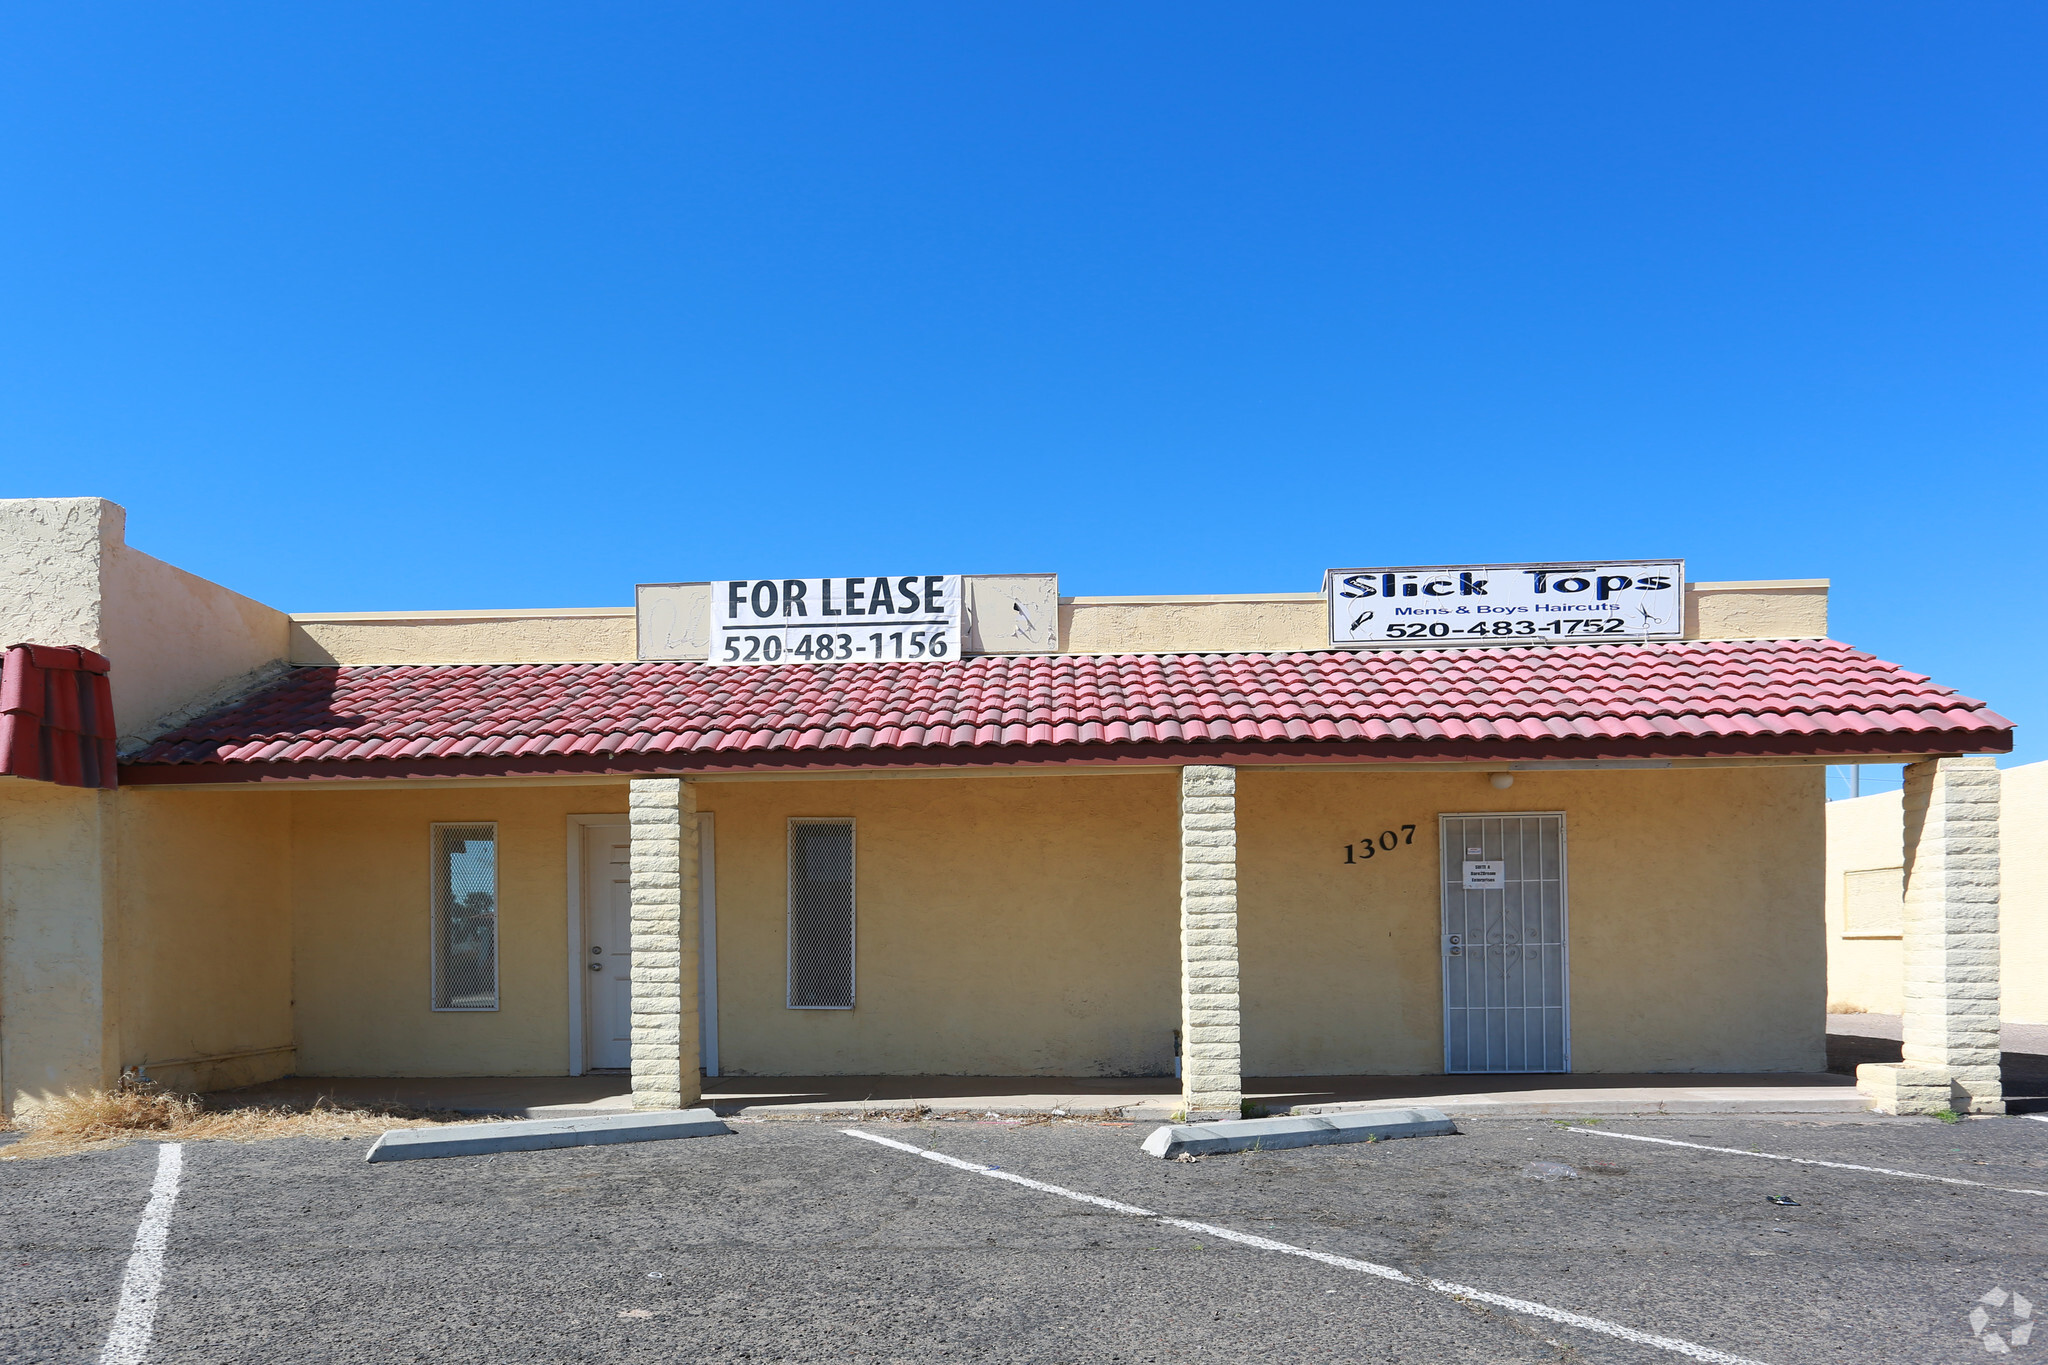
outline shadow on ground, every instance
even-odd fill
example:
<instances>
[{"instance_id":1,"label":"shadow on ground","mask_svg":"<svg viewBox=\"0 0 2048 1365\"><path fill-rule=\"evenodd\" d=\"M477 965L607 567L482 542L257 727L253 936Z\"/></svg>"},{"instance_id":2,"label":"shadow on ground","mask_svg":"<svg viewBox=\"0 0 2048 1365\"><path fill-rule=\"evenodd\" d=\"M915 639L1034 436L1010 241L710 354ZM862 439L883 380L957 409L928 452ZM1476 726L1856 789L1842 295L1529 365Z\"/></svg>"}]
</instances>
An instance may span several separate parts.
<instances>
[{"instance_id":1,"label":"shadow on ground","mask_svg":"<svg viewBox=\"0 0 2048 1365\"><path fill-rule=\"evenodd\" d=\"M2002 1053L2002 1080L2009 1111L2016 1113L2048 1112L2048 1056L2036 1053L2007 1051ZM1901 1043L1894 1039L1831 1033L1828 1039L1828 1067L1831 1072L1852 1075L1857 1064L1896 1062L1902 1059Z\"/></svg>"}]
</instances>

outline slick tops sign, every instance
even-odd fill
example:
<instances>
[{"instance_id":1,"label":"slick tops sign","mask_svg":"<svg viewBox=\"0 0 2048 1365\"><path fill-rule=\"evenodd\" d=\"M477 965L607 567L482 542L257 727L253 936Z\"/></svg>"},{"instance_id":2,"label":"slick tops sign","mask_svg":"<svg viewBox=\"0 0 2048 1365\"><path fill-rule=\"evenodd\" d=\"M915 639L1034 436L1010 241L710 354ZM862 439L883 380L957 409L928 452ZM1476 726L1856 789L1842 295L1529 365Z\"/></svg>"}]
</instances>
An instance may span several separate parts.
<instances>
[{"instance_id":1,"label":"slick tops sign","mask_svg":"<svg viewBox=\"0 0 2048 1365\"><path fill-rule=\"evenodd\" d=\"M710 585L710 664L745 665L863 661L944 661L961 656L961 579L959 575L916 575L908 576L713 581Z\"/></svg>"},{"instance_id":2,"label":"slick tops sign","mask_svg":"<svg viewBox=\"0 0 2048 1365\"><path fill-rule=\"evenodd\" d=\"M1674 560L1370 568L1327 571L1325 580L1331 644L1336 647L1448 646L1611 642L1682 638L1684 563Z\"/></svg>"}]
</instances>

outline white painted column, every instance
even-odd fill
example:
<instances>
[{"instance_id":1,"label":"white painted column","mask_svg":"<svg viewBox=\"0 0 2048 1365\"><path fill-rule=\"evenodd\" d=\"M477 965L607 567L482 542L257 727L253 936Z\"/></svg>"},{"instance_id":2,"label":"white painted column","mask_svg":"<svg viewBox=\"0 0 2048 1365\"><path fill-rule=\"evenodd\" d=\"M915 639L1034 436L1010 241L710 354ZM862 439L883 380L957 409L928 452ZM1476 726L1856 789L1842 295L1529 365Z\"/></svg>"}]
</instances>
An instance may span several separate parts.
<instances>
[{"instance_id":1,"label":"white painted column","mask_svg":"<svg viewBox=\"0 0 2048 1365\"><path fill-rule=\"evenodd\" d=\"M1181 769L1180 814L1183 1107L1189 1120L1239 1116L1242 1098L1237 917L1235 768L1224 766L1188 766Z\"/></svg>"},{"instance_id":2,"label":"white painted column","mask_svg":"<svg viewBox=\"0 0 2048 1365\"><path fill-rule=\"evenodd\" d=\"M1908 764L1904 782L1904 1006L1902 1063L1859 1066L1858 1085L1887 1113L1929 1113L1947 1108L1966 1113L2004 1113L2000 1068L1999 817L2000 777L1993 756L1963 756Z\"/></svg>"},{"instance_id":3,"label":"white painted column","mask_svg":"<svg viewBox=\"0 0 2048 1365\"><path fill-rule=\"evenodd\" d=\"M679 1109L694 1103L701 1097L698 997L699 859L694 786L680 778L634 778L630 793L631 848L632 1015L631 1062L634 1106L639 1109Z\"/></svg>"}]
</instances>

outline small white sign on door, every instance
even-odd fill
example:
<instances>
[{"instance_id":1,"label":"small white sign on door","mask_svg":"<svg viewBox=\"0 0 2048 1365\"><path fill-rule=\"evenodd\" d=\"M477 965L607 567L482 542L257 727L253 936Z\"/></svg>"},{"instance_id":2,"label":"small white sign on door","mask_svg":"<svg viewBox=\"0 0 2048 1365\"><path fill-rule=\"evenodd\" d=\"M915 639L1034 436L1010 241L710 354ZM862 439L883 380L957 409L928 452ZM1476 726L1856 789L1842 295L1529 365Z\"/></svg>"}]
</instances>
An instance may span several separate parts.
<instances>
[{"instance_id":1,"label":"small white sign on door","mask_svg":"<svg viewBox=\"0 0 2048 1365\"><path fill-rule=\"evenodd\" d=\"M1505 862L1500 860L1482 861L1463 861L1463 889L1498 889L1504 885Z\"/></svg>"}]
</instances>

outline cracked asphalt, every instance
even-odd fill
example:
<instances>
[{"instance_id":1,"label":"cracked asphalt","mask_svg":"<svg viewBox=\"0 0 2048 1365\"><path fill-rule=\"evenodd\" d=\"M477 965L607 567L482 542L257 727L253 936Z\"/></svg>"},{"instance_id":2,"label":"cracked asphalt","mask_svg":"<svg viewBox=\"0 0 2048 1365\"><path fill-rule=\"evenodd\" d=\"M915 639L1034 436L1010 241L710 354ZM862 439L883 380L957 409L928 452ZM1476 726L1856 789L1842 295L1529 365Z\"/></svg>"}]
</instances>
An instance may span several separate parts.
<instances>
[{"instance_id":1,"label":"cracked asphalt","mask_svg":"<svg viewBox=\"0 0 2048 1365\"><path fill-rule=\"evenodd\" d=\"M1171 1362L1271 1359L1391 1362L1679 1361L1673 1352L1085 1205L849 1138L835 1124L743 1121L733 1137L366 1166L363 1142L188 1143L150 1362L974 1361ZM1137 1151L1145 1125L874 1122L866 1130L1088 1194L1536 1302L1773 1365L1983 1359L1968 1315L1994 1286L2025 1295L2048 1318L2048 1198L1616 1140L1621 1131L2048 1190L2048 1124L2015 1117L1962 1122L1834 1117L1606 1119L1589 1135L1548 1120L1472 1120L1461 1136L1162 1162ZM0 1359L24 1365L97 1360L156 1159L149 1143L0 1166ZM1523 1173L1532 1161L1569 1164L1579 1177L1538 1181ZM1984 1330L2010 1327L2011 1299Z\"/></svg>"}]
</instances>

